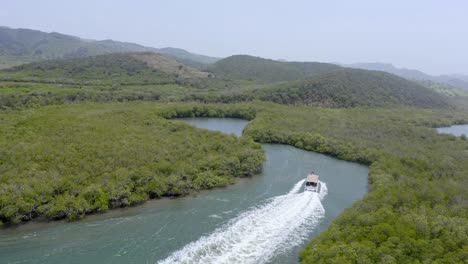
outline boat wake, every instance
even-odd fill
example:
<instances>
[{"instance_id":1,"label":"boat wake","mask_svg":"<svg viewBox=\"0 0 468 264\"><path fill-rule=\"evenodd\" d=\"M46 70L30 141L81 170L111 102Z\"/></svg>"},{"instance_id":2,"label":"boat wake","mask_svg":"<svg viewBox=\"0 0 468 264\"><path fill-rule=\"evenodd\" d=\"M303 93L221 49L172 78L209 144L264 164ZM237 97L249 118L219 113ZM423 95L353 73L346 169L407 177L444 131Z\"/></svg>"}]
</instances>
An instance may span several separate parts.
<instances>
[{"instance_id":1,"label":"boat wake","mask_svg":"<svg viewBox=\"0 0 468 264\"><path fill-rule=\"evenodd\" d=\"M181 249L172 253L168 258L157 262L161 264L170 263L266 263L274 256L301 244L324 216L325 212L321 202L327 193L326 183L321 182L321 192L300 192L304 180L300 180L291 190L288 194L274 197L262 205L252 208L233 219L207 236L202 237L196 241L190 243Z\"/></svg>"}]
</instances>

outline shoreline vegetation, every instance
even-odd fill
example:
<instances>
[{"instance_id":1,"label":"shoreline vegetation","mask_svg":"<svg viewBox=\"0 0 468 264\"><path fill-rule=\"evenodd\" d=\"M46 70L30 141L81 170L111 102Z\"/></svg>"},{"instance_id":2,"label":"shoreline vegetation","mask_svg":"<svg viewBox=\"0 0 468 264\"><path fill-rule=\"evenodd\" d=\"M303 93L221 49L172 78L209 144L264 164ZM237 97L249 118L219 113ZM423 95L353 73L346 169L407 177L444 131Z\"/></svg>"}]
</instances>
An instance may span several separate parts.
<instances>
[{"instance_id":1,"label":"shoreline vegetation","mask_svg":"<svg viewBox=\"0 0 468 264\"><path fill-rule=\"evenodd\" d=\"M232 135L198 129L183 123L165 119L149 106L116 104L110 105L88 104L86 105L52 106L38 109L6 113L0 113L2 123L0 145L2 149L0 159L1 168L0 213L1 221L7 223L17 223L34 219L56 220L63 219L72 220L80 218L87 214L139 204L149 199L167 196L178 196L202 189L224 186L234 182L235 178L251 176L260 172L265 157L260 145L245 137L238 138ZM242 115L234 112L232 116Z\"/></svg>"},{"instance_id":2,"label":"shoreline vegetation","mask_svg":"<svg viewBox=\"0 0 468 264\"><path fill-rule=\"evenodd\" d=\"M246 73L243 66L253 58L236 57L219 61L215 76L202 76L200 72L168 60L152 57L111 54L81 59L40 62L0 71L0 88L0 223L16 223L33 219L77 219L89 213L138 204L152 198L185 194L191 191L228 185L237 177L254 175L260 170L265 157L259 143L275 143L286 144L369 166L369 194L343 212L299 254L302 263L462 263L468 258L468 141L462 137L438 134L434 128L456 124L468 124L468 111L456 107L450 99L414 83L389 74L359 70L327 69L321 64L287 64L256 58L250 63L253 68ZM250 120L241 138L196 128L170 119L182 117L229 117ZM298 69L309 79L289 82L268 83L274 79L269 68L287 74L280 79L296 79ZM26 83L21 80L44 80L55 81L51 83ZM222 79L223 76L237 76L234 80ZM263 69L264 75L250 74Z\"/></svg>"},{"instance_id":3,"label":"shoreline vegetation","mask_svg":"<svg viewBox=\"0 0 468 264\"><path fill-rule=\"evenodd\" d=\"M468 114L452 110L405 108L378 108L329 109L314 107L293 107L261 102L250 104L239 104L240 109L255 109L255 117L244 130L244 134L258 142L287 144L303 149L329 155L341 159L356 162L370 166L369 177L370 192L334 220L328 229L312 240L308 247L300 253L301 263L402 263L435 260L441 263L457 263L466 259L468 220L467 214L468 164L468 142L466 138L438 134L434 128L447 125L468 123ZM225 105L179 105L171 106L162 113L166 118L179 117L224 117ZM250 115L237 117L252 119Z\"/></svg>"},{"instance_id":4,"label":"shoreline vegetation","mask_svg":"<svg viewBox=\"0 0 468 264\"><path fill-rule=\"evenodd\" d=\"M197 137L209 135L210 140L218 138L223 139L223 144L213 143L215 148L229 148L231 143L240 141L251 148L237 150L243 158L251 161L252 155L257 158L238 175L250 175L256 173L264 158L259 148L251 139L258 142L287 144L303 149L326 154L342 159L370 165L369 178L370 192L361 200L345 211L301 253L302 263L323 262L334 260L344 263L363 262L409 262L422 259L436 259L443 263L455 262L464 259L468 223L466 206L468 142L459 137L438 134L432 127L468 122L468 114L449 110L417 109L413 108L389 109L358 108L348 109L328 109L313 107L293 107L261 102L231 105L215 104L165 104L133 102L129 103L67 105L46 107L33 110L14 111L0 114L3 123L10 124L10 130L4 127L2 132L21 132L23 143L30 132L26 127L28 124L38 130L44 116L53 117L46 127L57 126L53 131L57 132L65 128L61 115L85 115L89 127L95 117L106 125L105 120L111 120L113 124L131 121L131 127L139 123L149 127L166 122L167 129L178 134L177 130L197 131ZM181 117L231 117L252 120L245 129L243 138L237 139L220 133L198 130L187 125L165 119ZM144 201L149 196L140 196L148 184L139 175L147 175L140 170L140 174L121 172L121 176L134 186L128 194L129 205ZM22 196L25 192L18 192L15 200L9 198L18 185L25 187L34 183L33 177L26 177L27 182L17 183L11 189L3 188L2 205L8 198L13 203L23 203ZM86 197L93 197L94 205L106 202L100 198L101 191L86 190ZM217 179L200 187L226 185L229 178ZM62 208L77 208L80 202L66 204L71 201L60 198ZM179 168L168 163L166 167L158 163L157 169L164 172ZM6 137L1 143L22 146L12 137ZM225 171L232 169L228 163L219 162L212 168L218 169L224 165ZM209 166L213 160L197 159L197 163ZM9 115L15 115L15 122L11 123ZM4 220L6 211L4 206L1 211ZM155 186L161 186L161 183L149 181ZM8 154L2 153L3 163ZM127 118L119 120L122 115Z\"/></svg>"}]
</instances>

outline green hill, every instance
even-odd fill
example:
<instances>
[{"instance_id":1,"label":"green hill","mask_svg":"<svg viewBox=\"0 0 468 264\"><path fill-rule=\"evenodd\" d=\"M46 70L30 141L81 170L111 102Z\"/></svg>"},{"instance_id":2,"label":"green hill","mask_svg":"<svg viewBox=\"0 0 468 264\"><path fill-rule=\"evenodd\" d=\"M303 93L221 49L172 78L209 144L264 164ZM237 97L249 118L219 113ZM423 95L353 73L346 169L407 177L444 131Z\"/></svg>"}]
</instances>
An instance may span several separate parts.
<instances>
[{"instance_id":1,"label":"green hill","mask_svg":"<svg viewBox=\"0 0 468 264\"><path fill-rule=\"evenodd\" d=\"M319 75L341 69L341 67L333 64L313 62L286 62L278 61L245 55L235 55L218 61L209 67L208 70L220 78L231 79L254 80L268 82L291 81Z\"/></svg>"},{"instance_id":2,"label":"green hill","mask_svg":"<svg viewBox=\"0 0 468 264\"><path fill-rule=\"evenodd\" d=\"M60 59L43 61L26 64L7 69L0 70L0 78L7 81L20 81L54 83L81 84L99 84L103 85L118 84L149 84L172 83L181 78L207 78L209 73L203 72L180 63L173 59L159 54L151 53L116 53L89 57L70 59Z\"/></svg>"},{"instance_id":3,"label":"green hill","mask_svg":"<svg viewBox=\"0 0 468 264\"><path fill-rule=\"evenodd\" d=\"M338 71L327 73L314 78L290 83L282 84L270 89L259 90L258 98L265 100L287 104L296 104L317 105L337 107L370 106L404 105L422 107L447 107L451 105L446 97L418 84L385 72L348 69L343 69Z\"/></svg>"},{"instance_id":4,"label":"green hill","mask_svg":"<svg viewBox=\"0 0 468 264\"><path fill-rule=\"evenodd\" d=\"M78 86L66 92L68 97L75 98L74 94L78 94L80 98L95 98L94 94L105 85L107 94L101 96L106 100L113 100L118 89L125 89L126 98L130 100L153 100L153 99L170 101L237 102L260 100L292 105L314 105L328 107L383 106L407 105L405 106L445 108L452 105L447 97L419 84L385 72L336 67L320 63L287 63L246 56L234 56L213 64L215 68L220 69L219 65L238 66L239 72L231 71L229 80L220 71L213 73L205 72L180 63L174 59L156 53L116 53L82 58L49 60L22 65L7 69L0 70L0 81L10 82L32 82L52 84L68 84ZM63 93L63 87L51 90L47 87L47 92ZM148 87L152 85L165 85L169 83L172 87ZM24 95L15 97L14 102L22 101ZM248 71L248 67L241 67L242 63L257 70ZM31 97L41 90L31 91ZM248 82L247 75L255 79ZM237 61L241 63L225 63ZM81 88L88 85L87 89ZM245 63L250 61L255 63Z\"/></svg>"},{"instance_id":5,"label":"green hill","mask_svg":"<svg viewBox=\"0 0 468 264\"><path fill-rule=\"evenodd\" d=\"M31 62L49 59L68 58L76 58L113 53L136 52L154 52L168 55L185 62L200 63L210 63L216 61L217 58L201 55L191 53L181 49L169 48L158 49L150 47L146 47L138 44L111 40L105 40L99 41L82 39L78 37L57 33L48 33L36 30L26 29L14 29L6 27L0 27L0 68L4 68Z\"/></svg>"},{"instance_id":6,"label":"green hill","mask_svg":"<svg viewBox=\"0 0 468 264\"><path fill-rule=\"evenodd\" d=\"M352 69L343 68L335 71L319 75L312 78L276 84L266 85L258 89L246 90L218 96L215 100L220 100L224 102L236 102L256 100L270 101L283 104L296 105L314 105L328 107L382 106L407 105L407 106L443 108L452 106L448 98L428 88L411 81L383 72Z\"/></svg>"}]
</instances>

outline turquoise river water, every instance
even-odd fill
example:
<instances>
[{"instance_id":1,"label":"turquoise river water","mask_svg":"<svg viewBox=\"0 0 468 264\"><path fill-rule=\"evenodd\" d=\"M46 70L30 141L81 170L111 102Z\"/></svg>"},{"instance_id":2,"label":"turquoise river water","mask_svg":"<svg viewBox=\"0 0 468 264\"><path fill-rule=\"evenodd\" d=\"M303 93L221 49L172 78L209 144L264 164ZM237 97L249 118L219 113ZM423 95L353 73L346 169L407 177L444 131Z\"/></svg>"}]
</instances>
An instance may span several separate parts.
<instances>
[{"instance_id":1,"label":"turquoise river water","mask_svg":"<svg viewBox=\"0 0 468 264\"><path fill-rule=\"evenodd\" d=\"M101 214L91 215L80 221L72 222L30 223L0 230L0 263L208 263L298 263L298 253L310 239L325 229L337 215L367 192L368 167L357 164L339 160L323 155L294 148L286 145L262 144L267 157L262 173L251 178L241 179L234 185L202 192L182 198L153 200L137 207L114 210ZM247 122L235 119L184 119L183 121L202 128L240 135ZM303 192L303 179L312 169L320 176L323 188L320 193Z\"/></svg>"}]
</instances>

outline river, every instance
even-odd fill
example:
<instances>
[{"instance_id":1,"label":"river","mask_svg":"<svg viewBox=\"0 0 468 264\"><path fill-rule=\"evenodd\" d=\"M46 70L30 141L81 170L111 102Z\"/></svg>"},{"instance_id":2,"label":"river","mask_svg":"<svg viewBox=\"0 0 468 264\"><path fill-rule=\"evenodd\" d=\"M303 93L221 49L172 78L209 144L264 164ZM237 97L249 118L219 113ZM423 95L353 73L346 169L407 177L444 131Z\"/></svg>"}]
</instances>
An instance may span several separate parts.
<instances>
[{"instance_id":1,"label":"river","mask_svg":"<svg viewBox=\"0 0 468 264\"><path fill-rule=\"evenodd\" d=\"M467 136L468 136L468 125L452 125L454 126L447 127L443 127L437 128L437 132L439 133L450 134L457 136L457 137L462 135L463 134Z\"/></svg>"},{"instance_id":2,"label":"river","mask_svg":"<svg viewBox=\"0 0 468 264\"><path fill-rule=\"evenodd\" d=\"M153 200L136 207L113 210L105 213L87 216L84 220L73 222L30 223L0 230L0 263L211 263L298 263L298 251L305 246L310 239L327 228L330 223L343 209L352 205L353 201L361 198L367 191L368 168L358 164L339 160L323 155L294 148L286 145L262 144L267 157L262 173L251 178L241 179L234 185L207 191L181 198ZM234 119L210 119L183 120L199 127L240 135L247 122ZM312 170L320 175L323 186L321 194L303 192L302 180Z\"/></svg>"}]
</instances>

